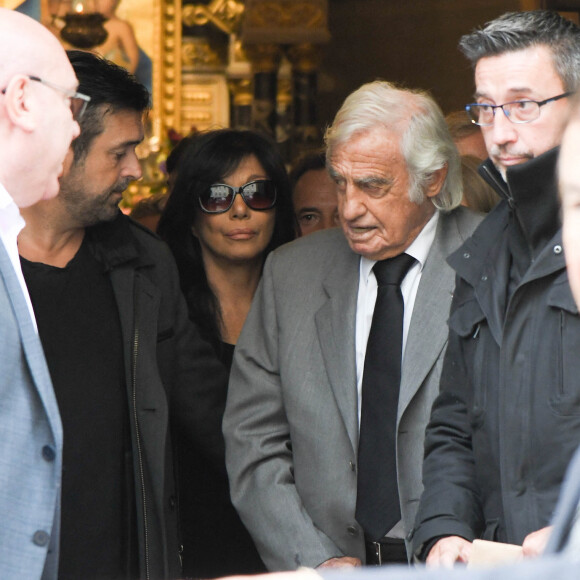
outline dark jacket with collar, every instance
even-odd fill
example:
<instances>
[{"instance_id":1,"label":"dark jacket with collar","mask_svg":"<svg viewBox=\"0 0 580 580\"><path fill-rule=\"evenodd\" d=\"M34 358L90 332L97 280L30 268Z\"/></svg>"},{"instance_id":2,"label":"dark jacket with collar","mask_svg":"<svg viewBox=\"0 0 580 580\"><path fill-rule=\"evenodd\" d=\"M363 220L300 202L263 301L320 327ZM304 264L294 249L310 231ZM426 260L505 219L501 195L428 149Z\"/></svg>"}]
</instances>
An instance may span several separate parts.
<instances>
[{"instance_id":1,"label":"dark jacket with collar","mask_svg":"<svg viewBox=\"0 0 580 580\"><path fill-rule=\"evenodd\" d=\"M414 553L437 537L455 535L471 540L478 538L521 544L526 535L549 524L565 470L580 440L580 318L569 288L562 246L555 173L557 148L507 171L508 187L488 160L482 169L505 199L490 213L467 242L447 260L457 273L457 284L451 308L449 344L441 380L441 393L435 402L426 434L423 474L424 490L413 535Z\"/></svg>"},{"instance_id":2,"label":"dark jacket with collar","mask_svg":"<svg viewBox=\"0 0 580 580\"><path fill-rule=\"evenodd\" d=\"M131 428L138 535L140 576L144 579L164 579L180 577L178 516L170 431L177 431L185 440L205 453L211 449L218 461L223 455L223 443L221 436L216 440L221 420L219 405L212 393L221 391L227 379L225 370L214 355L213 350L199 335L189 320L185 303L181 293L175 263L167 246L148 230L119 213L116 220L88 228L86 233L91 250L109 274L118 307L122 331L127 392Z\"/></svg>"}]
</instances>

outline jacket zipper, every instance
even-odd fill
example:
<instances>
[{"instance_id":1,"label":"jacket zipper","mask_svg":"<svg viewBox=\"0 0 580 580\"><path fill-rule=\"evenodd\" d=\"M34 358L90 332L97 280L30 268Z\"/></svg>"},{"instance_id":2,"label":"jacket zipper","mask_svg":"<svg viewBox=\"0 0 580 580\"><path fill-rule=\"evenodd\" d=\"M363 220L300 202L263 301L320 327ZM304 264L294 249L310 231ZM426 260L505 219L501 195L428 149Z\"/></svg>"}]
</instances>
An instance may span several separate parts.
<instances>
[{"instance_id":1,"label":"jacket zipper","mask_svg":"<svg viewBox=\"0 0 580 580\"><path fill-rule=\"evenodd\" d=\"M493 187L504 195L509 205L512 209L516 206L508 186L505 182L501 182L490 170L488 166L485 163L480 166L479 171L481 172L485 172L486 181Z\"/></svg>"},{"instance_id":2,"label":"jacket zipper","mask_svg":"<svg viewBox=\"0 0 580 580\"><path fill-rule=\"evenodd\" d=\"M497 179L497 178L490 170L488 166L484 163L480 168L480 172L484 172L486 179L490 185L501 192L505 197L511 209L515 211L516 205L510 190L508 184ZM524 233L524 238L529 252L531 263L534 263L534 256L532 244L528 241L528 237L526 234L526 230L517 213L514 216Z\"/></svg>"},{"instance_id":3,"label":"jacket zipper","mask_svg":"<svg viewBox=\"0 0 580 580\"><path fill-rule=\"evenodd\" d=\"M146 580L150 579L149 566L148 524L147 517L147 509L146 488L144 478L143 462L140 438L138 419L136 405L136 381L137 359L139 344L139 329L135 326L133 348L132 389L133 409L139 468L139 472L142 497L143 516L144 528L145 558L145 570Z\"/></svg>"}]
</instances>

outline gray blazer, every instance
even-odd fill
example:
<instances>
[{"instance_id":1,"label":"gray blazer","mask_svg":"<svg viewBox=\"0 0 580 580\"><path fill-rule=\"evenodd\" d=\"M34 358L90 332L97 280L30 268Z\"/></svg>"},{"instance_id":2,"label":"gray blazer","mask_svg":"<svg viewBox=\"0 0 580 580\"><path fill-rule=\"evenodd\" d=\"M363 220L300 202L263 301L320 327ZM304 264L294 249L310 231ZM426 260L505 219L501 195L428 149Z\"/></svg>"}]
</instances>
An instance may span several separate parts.
<instances>
[{"instance_id":1,"label":"gray blazer","mask_svg":"<svg viewBox=\"0 0 580 580\"><path fill-rule=\"evenodd\" d=\"M56 400L39 338L35 330L19 283L5 248L0 241L0 577L4 580L19 579L57 579L60 514L60 493L62 458L62 428Z\"/></svg>"},{"instance_id":2,"label":"gray blazer","mask_svg":"<svg viewBox=\"0 0 580 580\"><path fill-rule=\"evenodd\" d=\"M567 542L573 525L580 525L576 519L580 501L580 448L571 462L563 485L555 515L552 523L553 529L544 555L540 558L515 564L487 569L475 569L466 570L464 566L456 566L453 570L441 569L427 569L423 566L416 567L360 568L338 571L320 570L319 574L325 580L544 580L551 577L560 580L574 580L578 578L579 554L573 551L567 552ZM311 580L308 576L303 580ZM295 580L300 580L299 574Z\"/></svg>"},{"instance_id":3,"label":"gray blazer","mask_svg":"<svg viewBox=\"0 0 580 580\"><path fill-rule=\"evenodd\" d=\"M226 455L233 502L253 537L262 558L270 570L294 569L299 566L316 566L330 558L346 555L365 559L363 532L355 519L357 476L358 421L355 358L355 321L360 257L352 252L340 230L329 230L300 239L277 250L267 261L264 274L236 348L223 427L226 440ZM446 323L454 285L454 274L444 259L472 233L481 218L462 208L440 216L436 237L425 265L417 295L404 357L398 413L397 448L398 477L402 516L407 533L411 529L422 488L421 477L424 432L438 385L447 338Z\"/></svg>"}]
</instances>

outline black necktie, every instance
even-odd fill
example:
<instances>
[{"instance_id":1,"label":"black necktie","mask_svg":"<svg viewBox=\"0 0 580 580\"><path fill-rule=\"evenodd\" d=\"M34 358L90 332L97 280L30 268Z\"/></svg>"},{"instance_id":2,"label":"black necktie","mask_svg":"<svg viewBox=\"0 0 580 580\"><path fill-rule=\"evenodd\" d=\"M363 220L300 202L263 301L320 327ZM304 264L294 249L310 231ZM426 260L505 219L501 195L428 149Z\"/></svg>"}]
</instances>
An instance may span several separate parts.
<instances>
[{"instance_id":1,"label":"black necktie","mask_svg":"<svg viewBox=\"0 0 580 580\"><path fill-rule=\"evenodd\" d=\"M376 301L366 350L362 386L362 402L359 443L356 518L370 540L376 541L383 537L401 518L396 471L396 422L401 373L403 320L404 306L400 285L415 259L405 253L393 258L377 262L373 268L378 285Z\"/></svg>"}]
</instances>

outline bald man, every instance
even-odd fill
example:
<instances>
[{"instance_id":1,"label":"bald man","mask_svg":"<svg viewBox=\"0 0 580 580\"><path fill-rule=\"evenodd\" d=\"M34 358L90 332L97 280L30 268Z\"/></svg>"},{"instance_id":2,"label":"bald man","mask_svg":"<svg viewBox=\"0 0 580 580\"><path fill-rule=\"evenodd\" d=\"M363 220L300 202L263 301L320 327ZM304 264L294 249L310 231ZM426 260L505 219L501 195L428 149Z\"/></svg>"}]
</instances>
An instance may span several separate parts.
<instances>
[{"instance_id":1,"label":"bald man","mask_svg":"<svg viewBox=\"0 0 580 580\"><path fill-rule=\"evenodd\" d=\"M58 575L58 556L62 451L62 428L56 401L37 331L34 315L18 258L17 235L24 225L19 209L57 195L64 158L72 141L80 132L75 117L81 114L87 97L76 93L77 80L64 51L56 38L37 22L16 12L0 9L0 576L3 580L20 579L56 579Z\"/></svg>"}]
</instances>

